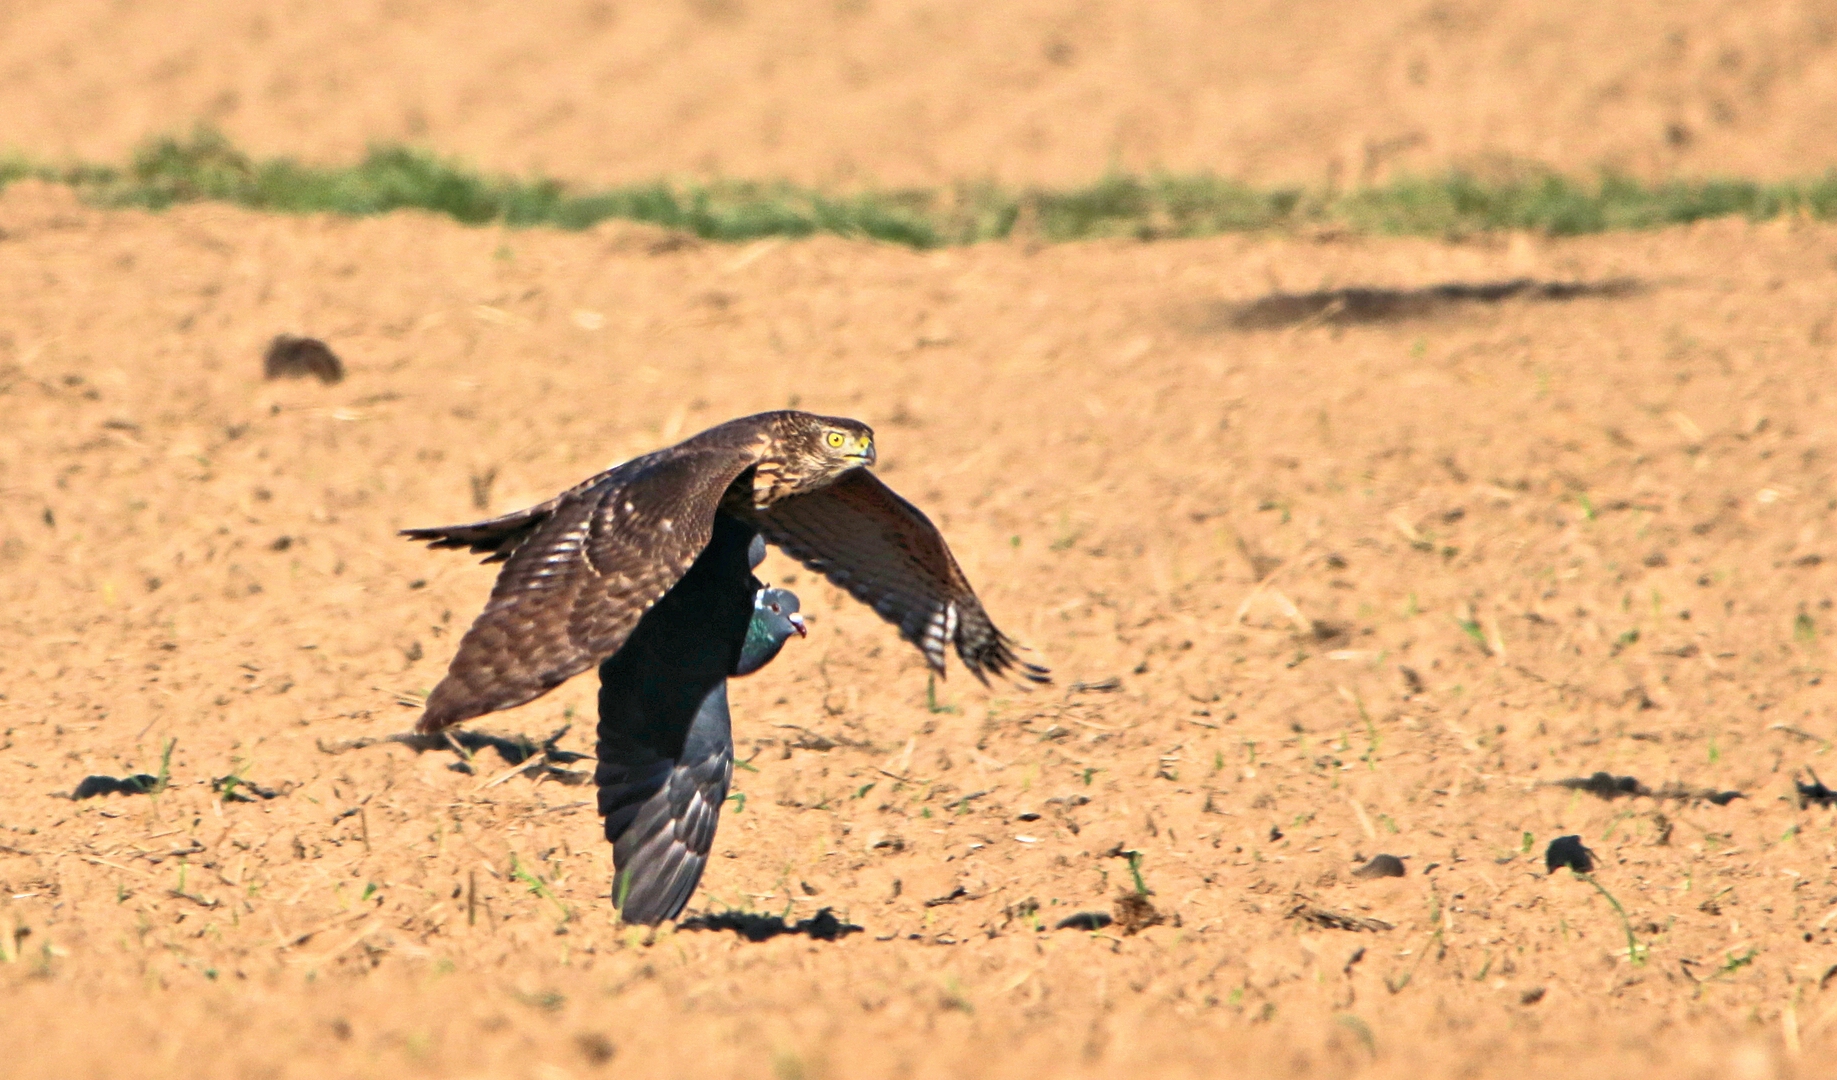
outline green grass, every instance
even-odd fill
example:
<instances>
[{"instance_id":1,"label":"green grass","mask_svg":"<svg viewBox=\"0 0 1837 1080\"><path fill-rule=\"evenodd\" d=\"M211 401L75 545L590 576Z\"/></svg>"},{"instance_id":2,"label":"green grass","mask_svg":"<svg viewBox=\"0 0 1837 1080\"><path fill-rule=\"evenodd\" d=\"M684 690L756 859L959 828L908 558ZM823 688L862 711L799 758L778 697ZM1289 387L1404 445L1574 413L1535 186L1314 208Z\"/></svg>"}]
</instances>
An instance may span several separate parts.
<instances>
[{"instance_id":1,"label":"green grass","mask_svg":"<svg viewBox=\"0 0 1837 1080\"><path fill-rule=\"evenodd\" d=\"M0 159L0 185L28 176L71 185L97 205L161 210L181 203L214 200L272 212L367 215L412 208L443 214L468 224L583 229L610 218L644 222L718 241L833 234L925 248L1026 236L1053 242L1109 237L1178 238L1264 230L1326 229L1371 234L1452 237L1504 229L1562 235L1654 228L1734 215L1756 221L1799 215L1820 220L1837 219L1837 172L1805 181L1676 180L1650 184L1610 173L1589 181L1534 168L1492 179L1455 171L1439 177L1401 179L1351 191L1256 187L1210 175L1111 176L1083 187L1054 190L965 183L948 189L827 192L783 182L651 182L590 191L552 179L491 176L416 148L378 145L354 166L325 166L251 157L208 128L186 137L165 137L146 144L125 168L92 165L48 166L19 157Z\"/></svg>"},{"instance_id":2,"label":"green grass","mask_svg":"<svg viewBox=\"0 0 1837 1080\"><path fill-rule=\"evenodd\" d=\"M1141 869L1143 855L1138 851L1127 851L1128 866L1132 877L1136 895L1143 896L1152 895L1152 890L1146 885Z\"/></svg>"},{"instance_id":3,"label":"green grass","mask_svg":"<svg viewBox=\"0 0 1837 1080\"><path fill-rule=\"evenodd\" d=\"M1614 895L1598 882L1592 874L1576 872L1572 869L1574 876L1593 886L1609 903L1621 922L1627 942L1628 959L1635 966L1644 966L1650 954L1650 947L1641 943L1636 936L1624 908Z\"/></svg>"}]
</instances>

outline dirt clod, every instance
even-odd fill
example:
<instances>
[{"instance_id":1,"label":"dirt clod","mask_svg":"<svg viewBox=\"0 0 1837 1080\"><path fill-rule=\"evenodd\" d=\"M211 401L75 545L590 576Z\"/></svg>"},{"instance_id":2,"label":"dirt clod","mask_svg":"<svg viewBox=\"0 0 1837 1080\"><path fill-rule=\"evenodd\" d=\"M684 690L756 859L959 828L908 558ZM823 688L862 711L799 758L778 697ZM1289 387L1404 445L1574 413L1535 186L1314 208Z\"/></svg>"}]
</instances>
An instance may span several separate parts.
<instances>
[{"instance_id":1,"label":"dirt clod","mask_svg":"<svg viewBox=\"0 0 1837 1080\"><path fill-rule=\"evenodd\" d=\"M339 357L323 342L315 338L281 334L273 338L264 354L264 377L269 380L313 377L328 385L341 382L345 376L344 366Z\"/></svg>"},{"instance_id":2,"label":"dirt clod","mask_svg":"<svg viewBox=\"0 0 1837 1080\"><path fill-rule=\"evenodd\" d=\"M1795 780L1796 790L1801 801L1824 807L1830 807L1837 804L1837 792L1827 787L1811 770L1807 769L1807 773L1811 778L1810 783Z\"/></svg>"},{"instance_id":3,"label":"dirt clod","mask_svg":"<svg viewBox=\"0 0 1837 1080\"><path fill-rule=\"evenodd\" d=\"M117 777L97 774L88 776L78 783L68 796L73 800L81 800L103 795L117 794L126 795L146 794L153 791L158 785L158 778L149 774L137 774L125 777Z\"/></svg>"},{"instance_id":4,"label":"dirt clod","mask_svg":"<svg viewBox=\"0 0 1837 1080\"><path fill-rule=\"evenodd\" d=\"M1362 865L1351 871L1352 877L1368 879L1406 876L1407 870L1401 858L1387 854L1378 854Z\"/></svg>"},{"instance_id":5,"label":"dirt clod","mask_svg":"<svg viewBox=\"0 0 1837 1080\"><path fill-rule=\"evenodd\" d=\"M604 1033L594 1032L584 1032L576 1035L575 1040L576 1047L589 1064L596 1066L607 1064L614 1057L616 1049L612 1041Z\"/></svg>"},{"instance_id":6,"label":"dirt clod","mask_svg":"<svg viewBox=\"0 0 1837 1080\"><path fill-rule=\"evenodd\" d=\"M1117 897L1113 906L1113 922L1125 936L1133 935L1149 927L1162 924L1167 919L1145 895L1137 892L1124 892Z\"/></svg>"},{"instance_id":7,"label":"dirt clod","mask_svg":"<svg viewBox=\"0 0 1837 1080\"><path fill-rule=\"evenodd\" d=\"M1548 873L1555 873L1559 868L1567 867L1577 873L1591 873L1596 865L1596 858L1593 852L1583 844L1580 835L1567 835L1554 838L1547 847L1545 855L1545 864Z\"/></svg>"},{"instance_id":8,"label":"dirt clod","mask_svg":"<svg viewBox=\"0 0 1837 1080\"><path fill-rule=\"evenodd\" d=\"M1068 929L1087 931L1096 931L1110 926L1115 919L1109 912L1087 911L1072 914L1063 918L1056 923L1054 928L1059 930Z\"/></svg>"}]
</instances>

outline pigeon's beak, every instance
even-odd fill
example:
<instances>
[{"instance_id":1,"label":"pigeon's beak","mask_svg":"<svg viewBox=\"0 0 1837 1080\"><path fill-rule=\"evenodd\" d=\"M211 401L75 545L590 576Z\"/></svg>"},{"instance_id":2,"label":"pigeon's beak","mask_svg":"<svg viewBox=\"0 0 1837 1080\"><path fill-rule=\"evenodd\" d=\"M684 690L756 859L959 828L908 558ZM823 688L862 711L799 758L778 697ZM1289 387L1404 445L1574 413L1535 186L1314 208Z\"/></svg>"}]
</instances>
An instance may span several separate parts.
<instances>
[{"instance_id":1,"label":"pigeon's beak","mask_svg":"<svg viewBox=\"0 0 1837 1080\"><path fill-rule=\"evenodd\" d=\"M806 624L800 613L793 612L787 615L787 619L800 637L805 637L807 634Z\"/></svg>"}]
</instances>

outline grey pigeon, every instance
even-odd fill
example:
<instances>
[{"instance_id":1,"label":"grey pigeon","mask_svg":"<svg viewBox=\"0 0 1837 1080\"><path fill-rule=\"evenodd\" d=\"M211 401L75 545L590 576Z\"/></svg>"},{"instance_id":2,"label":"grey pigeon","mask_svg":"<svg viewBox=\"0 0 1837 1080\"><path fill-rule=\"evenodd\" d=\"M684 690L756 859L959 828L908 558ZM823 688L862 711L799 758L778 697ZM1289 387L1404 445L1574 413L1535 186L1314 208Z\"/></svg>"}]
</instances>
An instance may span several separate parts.
<instances>
[{"instance_id":1,"label":"grey pigeon","mask_svg":"<svg viewBox=\"0 0 1837 1080\"><path fill-rule=\"evenodd\" d=\"M702 876L732 775L734 752L726 687L728 677L753 673L774 658L791 635L805 633L796 595L784 590L764 588L751 572L764 555L764 546L750 525L717 515L712 541L678 583L644 615L623 647L600 665L598 804L615 857L613 899L625 922L648 925L674 918L683 910Z\"/></svg>"}]
</instances>

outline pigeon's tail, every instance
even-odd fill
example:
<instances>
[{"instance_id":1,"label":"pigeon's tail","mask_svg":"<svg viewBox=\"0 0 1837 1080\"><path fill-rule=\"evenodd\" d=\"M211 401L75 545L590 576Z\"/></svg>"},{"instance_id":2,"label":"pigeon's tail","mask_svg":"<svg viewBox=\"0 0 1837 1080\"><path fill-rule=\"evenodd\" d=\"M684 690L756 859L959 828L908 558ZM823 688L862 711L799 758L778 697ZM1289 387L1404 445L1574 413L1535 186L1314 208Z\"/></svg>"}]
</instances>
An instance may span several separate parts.
<instances>
[{"instance_id":1,"label":"pigeon's tail","mask_svg":"<svg viewBox=\"0 0 1837 1080\"><path fill-rule=\"evenodd\" d=\"M604 740L596 776L599 812L605 817L605 834L613 846L615 871L611 897L626 923L651 925L676 917L686 905L702 877L732 774L733 756L731 739L689 740L680 759L638 753L623 761ZM724 685L709 695L722 720L726 720Z\"/></svg>"}]
</instances>

